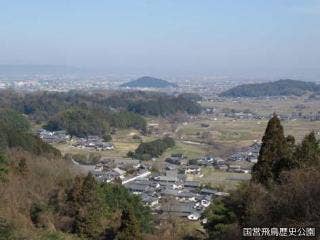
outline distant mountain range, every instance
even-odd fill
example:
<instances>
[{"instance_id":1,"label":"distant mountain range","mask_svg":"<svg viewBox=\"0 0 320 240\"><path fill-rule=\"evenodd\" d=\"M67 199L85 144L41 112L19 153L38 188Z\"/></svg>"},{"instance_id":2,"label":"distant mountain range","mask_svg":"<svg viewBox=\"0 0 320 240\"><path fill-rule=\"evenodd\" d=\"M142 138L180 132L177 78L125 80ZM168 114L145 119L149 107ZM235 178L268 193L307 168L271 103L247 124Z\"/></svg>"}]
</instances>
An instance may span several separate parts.
<instances>
[{"instance_id":1,"label":"distant mountain range","mask_svg":"<svg viewBox=\"0 0 320 240\"><path fill-rule=\"evenodd\" d=\"M134 80L120 85L120 87L137 88L168 88L172 87L173 88L177 87L177 84L173 83L171 83L165 80L147 76L145 76Z\"/></svg>"},{"instance_id":2,"label":"distant mountain range","mask_svg":"<svg viewBox=\"0 0 320 240\"><path fill-rule=\"evenodd\" d=\"M226 97L256 97L277 96L300 96L309 92L313 93L320 92L320 85L312 82L308 82L288 79L283 79L278 81L263 83L249 84L245 84L237 86L221 93L219 96Z\"/></svg>"}]
</instances>

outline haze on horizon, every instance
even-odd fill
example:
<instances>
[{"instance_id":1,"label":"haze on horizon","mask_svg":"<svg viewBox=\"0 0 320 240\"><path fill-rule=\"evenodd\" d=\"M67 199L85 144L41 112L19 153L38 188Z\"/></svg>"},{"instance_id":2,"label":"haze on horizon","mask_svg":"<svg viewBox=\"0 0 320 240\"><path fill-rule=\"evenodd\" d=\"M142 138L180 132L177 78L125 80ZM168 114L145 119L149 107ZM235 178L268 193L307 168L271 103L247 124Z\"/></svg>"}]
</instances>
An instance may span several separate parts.
<instances>
[{"instance_id":1,"label":"haze on horizon","mask_svg":"<svg viewBox=\"0 0 320 240\"><path fill-rule=\"evenodd\" d=\"M177 76L181 75L218 76L276 78L320 79L320 69L319 65L320 55L320 0L259 0L255 1L245 0L238 1L202 0L174 0L104 1L66 0L49 1L31 0L29 1L0 1L1 14L0 19L0 64L28 64L67 65L102 71L106 73Z\"/></svg>"}]
</instances>

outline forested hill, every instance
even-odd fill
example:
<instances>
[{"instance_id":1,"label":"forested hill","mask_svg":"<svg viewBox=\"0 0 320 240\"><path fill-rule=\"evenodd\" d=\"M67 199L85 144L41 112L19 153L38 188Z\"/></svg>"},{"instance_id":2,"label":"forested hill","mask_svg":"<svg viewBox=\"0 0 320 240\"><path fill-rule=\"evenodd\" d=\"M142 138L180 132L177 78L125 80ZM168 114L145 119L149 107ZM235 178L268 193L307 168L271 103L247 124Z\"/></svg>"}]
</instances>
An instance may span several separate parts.
<instances>
[{"instance_id":1,"label":"forested hill","mask_svg":"<svg viewBox=\"0 0 320 240\"><path fill-rule=\"evenodd\" d=\"M276 96L300 96L308 92L320 92L320 85L312 82L308 82L288 79L280 80L274 82L247 84L240 85L230 89L220 94L221 97L255 97Z\"/></svg>"},{"instance_id":2,"label":"forested hill","mask_svg":"<svg viewBox=\"0 0 320 240\"><path fill-rule=\"evenodd\" d=\"M47 154L55 156L60 156L61 154L58 150L54 148L50 145L44 142L39 138L31 133L31 129L30 124L26 118L20 114L12 110L8 109L0 109L0 155L8 149L22 149L36 155Z\"/></svg>"},{"instance_id":3,"label":"forested hill","mask_svg":"<svg viewBox=\"0 0 320 240\"><path fill-rule=\"evenodd\" d=\"M0 116L0 240L14 240L21 239L44 240L53 239L75 240L122 239L142 239L142 235L146 235L153 231L153 221L150 209L143 204L140 197L129 193L125 187L119 184L97 183L91 174L75 176L75 170L71 170L71 163L67 158L63 158L59 151L32 134L30 130L30 124L24 116L10 109L0 109Z\"/></svg>"},{"instance_id":4,"label":"forested hill","mask_svg":"<svg viewBox=\"0 0 320 240\"><path fill-rule=\"evenodd\" d=\"M146 121L143 116L161 116L165 117L179 112L191 114L199 114L201 111L201 106L194 100L182 95L178 96L170 96L162 93L146 92L139 91L135 92L95 93L90 94L72 91L63 93L55 92L45 92L19 93L8 90L4 90L0 92L0 108L9 108L26 115L34 122L40 124L44 124L45 128L51 131L55 131L64 129L73 136L83 137L91 135L107 136L110 132L111 128L134 128L143 132L146 130Z\"/></svg>"},{"instance_id":5,"label":"forested hill","mask_svg":"<svg viewBox=\"0 0 320 240\"><path fill-rule=\"evenodd\" d=\"M89 94L75 91L65 92L47 92L19 93L8 90L0 91L0 107L12 108L19 112L29 115L33 120L46 120L60 112L70 108L76 108L96 110L104 113L112 111L113 112L129 111L141 115L166 116L180 112L191 114L199 114L201 111L201 106L194 100L183 95L173 96L161 93L137 91L131 92L115 92L111 94L105 93L95 93Z\"/></svg>"},{"instance_id":6,"label":"forested hill","mask_svg":"<svg viewBox=\"0 0 320 240\"><path fill-rule=\"evenodd\" d=\"M173 83L171 83L165 80L151 77L147 76L145 76L132 81L123 84L119 87L139 88L162 88L177 87L177 85Z\"/></svg>"}]
</instances>

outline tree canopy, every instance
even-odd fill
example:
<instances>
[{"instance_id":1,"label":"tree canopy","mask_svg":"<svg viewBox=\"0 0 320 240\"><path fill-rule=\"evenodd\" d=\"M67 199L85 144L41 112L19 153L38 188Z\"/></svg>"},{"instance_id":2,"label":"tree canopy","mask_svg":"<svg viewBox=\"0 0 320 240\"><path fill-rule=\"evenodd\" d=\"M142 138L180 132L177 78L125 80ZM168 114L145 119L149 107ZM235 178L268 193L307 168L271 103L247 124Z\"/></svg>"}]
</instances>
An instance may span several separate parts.
<instances>
[{"instance_id":1,"label":"tree canopy","mask_svg":"<svg viewBox=\"0 0 320 240\"><path fill-rule=\"evenodd\" d=\"M169 137L164 137L163 139L159 139L149 142L145 142L140 144L133 154L133 152L129 152L127 156L143 160L149 160L154 157L158 157L162 155L165 150L175 145L175 140Z\"/></svg>"},{"instance_id":2,"label":"tree canopy","mask_svg":"<svg viewBox=\"0 0 320 240\"><path fill-rule=\"evenodd\" d=\"M97 93L90 93L90 94L77 91L63 92L38 92L19 94L13 91L5 90L0 91L0 107L4 107L13 109L21 113L27 114L31 119L39 121L45 121L53 116L70 108L93 109L104 113L116 110L116 112L127 111L136 113L140 115L168 116L180 112L197 115L201 112L201 106L196 101L197 99L184 94L176 96L169 95L164 93L135 91L131 92Z\"/></svg>"},{"instance_id":3,"label":"tree canopy","mask_svg":"<svg viewBox=\"0 0 320 240\"><path fill-rule=\"evenodd\" d=\"M14 111L10 110L0 110L0 150L5 150L8 148L21 148L36 154L47 153L51 153L55 155L60 156L60 152L54 148L50 145L44 142L39 138L30 132L30 125L27 119L20 114Z\"/></svg>"}]
</instances>

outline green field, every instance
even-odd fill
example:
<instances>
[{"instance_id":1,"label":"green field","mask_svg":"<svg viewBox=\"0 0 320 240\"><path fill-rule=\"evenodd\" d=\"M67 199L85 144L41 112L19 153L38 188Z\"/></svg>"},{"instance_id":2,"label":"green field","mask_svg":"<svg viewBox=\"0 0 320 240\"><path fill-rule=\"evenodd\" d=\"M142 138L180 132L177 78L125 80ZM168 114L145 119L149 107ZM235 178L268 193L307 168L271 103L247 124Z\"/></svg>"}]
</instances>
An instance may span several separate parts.
<instances>
[{"instance_id":1,"label":"green field","mask_svg":"<svg viewBox=\"0 0 320 240\"><path fill-rule=\"evenodd\" d=\"M191 180L198 180L202 184L211 186L211 187L220 189L222 191L228 191L236 188L240 182L250 180L251 176L250 174L238 173L226 172L214 169L215 168L209 167L204 167L206 168L202 168L203 177L196 176L192 175L187 176Z\"/></svg>"},{"instance_id":2,"label":"green field","mask_svg":"<svg viewBox=\"0 0 320 240\"><path fill-rule=\"evenodd\" d=\"M209 117L204 116L184 126L180 126L176 134L181 139L197 142L201 142L209 144L209 152L222 156L243 147L250 146L253 142L261 140L267 124L267 120L236 120L229 118L223 118L215 120L209 118ZM313 121L315 122L308 121L299 120L295 121L282 121L286 135L294 135L297 141L301 141L305 135L312 131L319 132L320 130L320 121ZM201 123L206 123L210 127L201 127Z\"/></svg>"}]
</instances>

